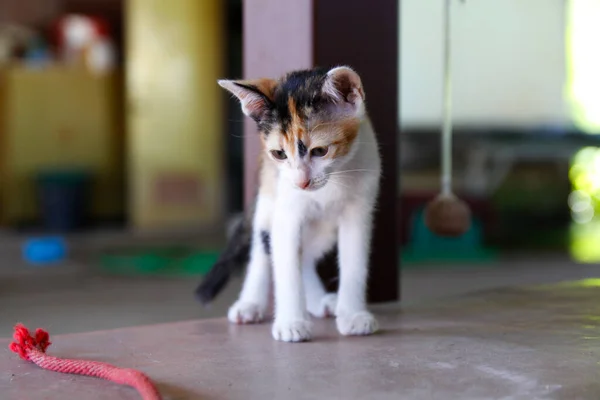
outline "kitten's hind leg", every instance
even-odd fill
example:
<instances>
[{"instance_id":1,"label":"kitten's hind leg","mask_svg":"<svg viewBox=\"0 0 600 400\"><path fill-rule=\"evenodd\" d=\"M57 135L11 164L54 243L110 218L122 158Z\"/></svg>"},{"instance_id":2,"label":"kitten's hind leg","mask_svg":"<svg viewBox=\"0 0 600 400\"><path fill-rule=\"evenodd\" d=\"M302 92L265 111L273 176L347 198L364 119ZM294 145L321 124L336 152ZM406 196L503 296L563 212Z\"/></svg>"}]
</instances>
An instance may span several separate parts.
<instances>
[{"instance_id":1,"label":"kitten's hind leg","mask_svg":"<svg viewBox=\"0 0 600 400\"><path fill-rule=\"evenodd\" d=\"M228 318L230 322L238 324L245 324L258 323L264 321L268 306L270 291L271 270L270 253L270 240L268 210L271 202L267 199L259 197L256 208L253 225L252 242L250 252L250 258L244 282L239 298L230 308L228 312Z\"/></svg>"},{"instance_id":2,"label":"kitten's hind leg","mask_svg":"<svg viewBox=\"0 0 600 400\"><path fill-rule=\"evenodd\" d=\"M319 318L335 317L335 312L337 304L337 293L327 293L324 285L317 271L317 263L328 251L332 249L335 243L336 236L334 228L323 224L317 225L311 224L303 236L302 267L303 279L305 290L307 309L312 316Z\"/></svg>"},{"instance_id":3,"label":"kitten's hind leg","mask_svg":"<svg viewBox=\"0 0 600 400\"><path fill-rule=\"evenodd\" d=\"M303 278L306 290L307 311L313 316L317 318L328 318L335 317L335 311L337 304L337 293L327 293L314 265L312 266L305 266L303 270Z\"/></svg>"}]
</instances>

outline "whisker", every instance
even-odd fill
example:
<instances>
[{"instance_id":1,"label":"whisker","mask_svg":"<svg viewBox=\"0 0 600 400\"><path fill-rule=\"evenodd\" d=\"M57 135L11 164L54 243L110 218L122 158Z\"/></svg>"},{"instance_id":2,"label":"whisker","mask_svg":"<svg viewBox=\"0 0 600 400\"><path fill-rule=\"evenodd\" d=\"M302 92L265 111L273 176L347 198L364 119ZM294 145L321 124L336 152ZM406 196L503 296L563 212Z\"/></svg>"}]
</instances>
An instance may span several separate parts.
<instances>
[{"instance_id":1,"label":"whisker","mask_svg":"<svg viewBox=\"0 0 600 400\"><path fill-rule=\"evenodd\" d=\"M337 186L347 190L349 190L352 188L349 186L345 185L338 181L334 179L330 179L329 182L330 183L334 184L334 186L337 185Z\"/></svg>"},{"instance_id":2,"label":"whisker","mask_svg":"<svg viewBox=\"0 0 600 400\"><path fill-rule=\"evenodd\" d=\"M350 170L347 170L339 171L328 173L329 176L334 175L341 175L346 174L352 172L376 172L376 170L370 169L354 169Z\"/></svg>"}]
</instances>

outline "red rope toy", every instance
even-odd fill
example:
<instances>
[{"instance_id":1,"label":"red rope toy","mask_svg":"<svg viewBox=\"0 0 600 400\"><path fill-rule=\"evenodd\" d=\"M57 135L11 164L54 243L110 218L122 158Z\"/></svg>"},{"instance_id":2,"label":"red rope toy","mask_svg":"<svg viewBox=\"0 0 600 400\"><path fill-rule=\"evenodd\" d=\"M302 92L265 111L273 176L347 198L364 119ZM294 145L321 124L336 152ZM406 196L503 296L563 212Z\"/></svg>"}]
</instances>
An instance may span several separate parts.
<instances>
[{"instance_id":1,"label":"red rope toy","mask_svg":"<svg viewBox=\"0 0 600 400\"><path fill-rule=\"evenodd\" d=\"M45 352L50 343L48 333L41 329L37 329L33 338L27 328L21 324L17 324L14 329L13 341L9 346L10 350L18 354L23 360L30 361L42 368L56 372L74 374L96 377L114 382L114 383L131 386L137 390L144 400L161 400L161 395L148 377L137 370L119 368L106 363L93 361L65 359L49 356Z\"/></svg>"}]
</instances>

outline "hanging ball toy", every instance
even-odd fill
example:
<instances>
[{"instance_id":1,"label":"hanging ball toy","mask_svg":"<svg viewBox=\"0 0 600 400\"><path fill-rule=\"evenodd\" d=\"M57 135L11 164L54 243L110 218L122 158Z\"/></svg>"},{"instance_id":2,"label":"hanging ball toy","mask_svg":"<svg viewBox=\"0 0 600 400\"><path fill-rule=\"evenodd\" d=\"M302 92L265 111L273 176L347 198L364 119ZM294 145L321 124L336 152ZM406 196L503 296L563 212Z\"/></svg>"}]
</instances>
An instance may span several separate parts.
<instances>
[{"instance_id":1,"label":"hanging ball toy","mask_svg":"<svg viewBox=\"0 0 600 400\"><path fill-rule=\"evenodd\" d=\"M441 180L441 193L425 207L425 224L432 232L440 236L451 237L457 237L467 232L471 225L471 211L466 203L453 194L452 189L452 133L451 110L451 65L450 42L450 0L445 1L445 22L444 75L443 127L442 131L441 150L442 173Z\"/></svg>"},{"instance_id":2,"label":"hanging ball toy","mask_svg":"<svg viewBox=\"0 0 600 400\"><path fill-rule=\"evenodd\" d=\"M471 213L469 208L466 203L452 194L448 195L441 194L428 204L425 210L425 224L430 230L440 236L449 237L457 237L467 232L471 224Z\"/></svg>"}]
</instances>

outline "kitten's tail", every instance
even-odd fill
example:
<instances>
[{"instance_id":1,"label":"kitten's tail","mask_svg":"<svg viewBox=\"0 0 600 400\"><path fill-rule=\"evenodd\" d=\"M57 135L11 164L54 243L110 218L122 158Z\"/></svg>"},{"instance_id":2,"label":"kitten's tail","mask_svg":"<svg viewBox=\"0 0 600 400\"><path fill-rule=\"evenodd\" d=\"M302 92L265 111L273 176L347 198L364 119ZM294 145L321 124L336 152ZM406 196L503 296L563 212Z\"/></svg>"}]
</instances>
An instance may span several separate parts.
<instances>
[{"instance_id":1,"label":"kitten's tail","mask_svg":"<svg viewBox=\"0 0 600 400\"><path fill-rule=\"evenodd\" d=\"M252 228L250 219L246 217L241 217L235 222L231 229L231 233L225 248L211 269L197 288L195 292L196 298L204 305L206 305L216 298L228 282L233 273L244 268L248 261L250 249Z\"/></svg>"}]
</instances>

